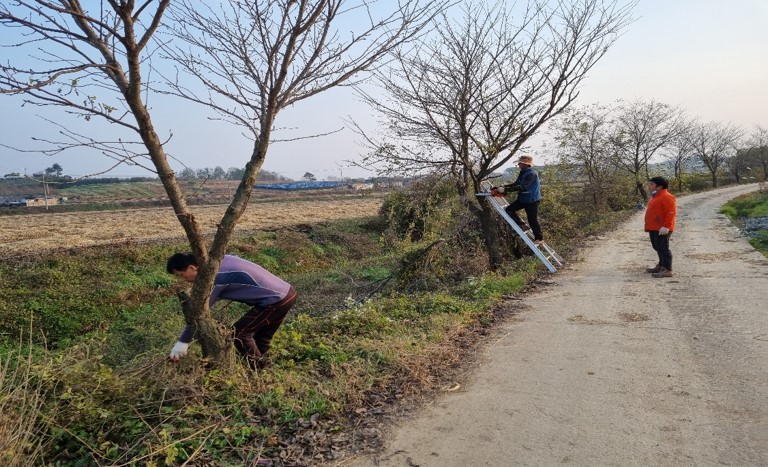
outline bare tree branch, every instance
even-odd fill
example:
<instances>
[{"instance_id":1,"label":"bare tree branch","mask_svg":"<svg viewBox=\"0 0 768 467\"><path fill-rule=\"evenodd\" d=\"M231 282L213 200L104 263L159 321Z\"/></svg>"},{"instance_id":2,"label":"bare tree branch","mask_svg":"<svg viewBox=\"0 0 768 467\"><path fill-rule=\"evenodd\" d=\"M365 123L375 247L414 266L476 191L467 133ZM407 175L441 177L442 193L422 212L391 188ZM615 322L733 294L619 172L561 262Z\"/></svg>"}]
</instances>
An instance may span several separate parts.
<instances>
[{"instance_id":1,"label":"bare tree branch","mask_svg":"<svg viewBox=\"0 0 768 467\"><path fill-rule=\"evenodd\" d=\"M699 123L694 126L690 134L690 144L692 145L695 156L706 166L710 173L713 187L718 187L718 173L728 156L735 152L737 144L743 133L742 129L731 124L726 124L719 122L711 122L707 123Z\"/></svg>"},{"instance_id":2,"label":"bare tree branch","mask_svg":"<svg viewBox=\"0 0 768 467\"><path fill-rule=\"evenodd\" d=\"M447 1L441 0L397 1L384 8L379 6L374 13L370 2L343 0L306 0L291 2L272 0L255 2L234 1L218 6L202 6L195 2L183 0L172 9L175 24L172 35L183 40L187 46L165 47L165 53L179 64L180 69L175 76L166 76L171 86L169 93L214 108L223 119L248 129L255 140L263 137L265 121L274 119L275 109L283 109L334 87L351 85L361 72L369 71L399 45L416 37ZM181 84L185 75L191 75L203 85L203 91Z\"/></svg>"},{"instance_id":3,"label":"bare tree branch","mask_svg":"<svg viewBox=\"0 0 768 467\"><path fill-rule=\"evenodd\" d=\"M620 101L615 110L616 120L611 138L616 165L634 177L636 192L645 200L649 199L645 187L648 176L648 163L661 147L669 146L680 133L682 111L678 108L651 100L646 101L637 99L630 102L624 102Z\"/></svg>"},{"instance_id":4,"label":"bare tree branch","mask_svg":"<svg viewBox=\"0 0 768 467\"><path fill-rule=\"evenodd\" d=\"M617 170L611 149L610 136L614 122L611 107L596 104L585 108L569 110L560 115L558 119L553 120L553 126L556 133L555 140L558 144L560 163L572 168L574 174L586 180L586 188L584 192L598 209L606 206L609 202L609 193L614 190L617 183Z\"/></svg>"},{"instance_id":5,"label":"bare tree branch","mask_svg":"<svg viewBox=\"0 0 768 467\"><path fill-rule=\"evenodd\" d=\"M458 192L486 226L492 208L478 203L471 194L480 191L480 182L508 162L545 123L565 110L578 95L578 86L630 21L630 11L636 1L620 7L618 1L580 0L575 2L546 2L530 1L518 19L513 16L514 9L501 0L490 6L474 2L461 5L461 19L443 13L435 22L434 36L426 43L410 49L399 48L393 68L377 72L378 84L386 93L386 99L371 91L360 91L361 97L381 115L385 132L381 136L363 135L369 152L360 165L381 167L387 171L411 172L430 168L455 174ZM487 240L492 265L496 266L498 254L493 251L493 238Z\"/></svg>"}]
</instances>

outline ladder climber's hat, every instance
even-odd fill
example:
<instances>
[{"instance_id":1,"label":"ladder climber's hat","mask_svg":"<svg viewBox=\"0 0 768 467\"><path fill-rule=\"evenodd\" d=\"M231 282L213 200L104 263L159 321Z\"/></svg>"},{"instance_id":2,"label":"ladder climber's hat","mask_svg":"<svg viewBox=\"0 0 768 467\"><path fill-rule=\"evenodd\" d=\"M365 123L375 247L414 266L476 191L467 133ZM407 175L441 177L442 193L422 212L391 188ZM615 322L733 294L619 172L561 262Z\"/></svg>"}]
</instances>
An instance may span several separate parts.
<instances>
[{"instance_id":1,"label":"ladder climber's hat","mask_svg":"<svg viewBox=\"0 0 768 467\"><path fill-rule=\"evenodd\" d=\"M521 163L525 164L529 166L533 166L533 157L528 155L524 155L520 156L517 162L517 163Z\"/></svg>"}]
</instances>

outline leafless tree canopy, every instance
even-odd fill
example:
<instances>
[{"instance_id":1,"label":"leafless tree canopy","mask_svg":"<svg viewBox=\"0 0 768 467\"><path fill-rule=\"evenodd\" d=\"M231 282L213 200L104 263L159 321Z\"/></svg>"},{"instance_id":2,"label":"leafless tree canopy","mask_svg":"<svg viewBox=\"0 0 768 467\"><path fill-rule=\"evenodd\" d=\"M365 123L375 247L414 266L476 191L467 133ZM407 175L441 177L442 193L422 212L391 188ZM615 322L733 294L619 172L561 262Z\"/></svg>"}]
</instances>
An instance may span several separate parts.
<instances>
[{"instance_id":1,"label":"leafless tree canopy","mask_svg":"<svg viewBox=\"0 0 768 467\"><path fill-rule=\"evenodd\" d=\"M685 170L694 163L695 157L691 140L689 136L694 128L695 122L682 116L679 123L679 131L675 137L670 141L668 155L668 161L670 161L673 168L675 182L677 186L678 191L682 191L683 187L683 175Z\"/></svg>"},{"instance_id":2,"label":"leafless tree canopy","mask_svg":"<svg viewBox=\"0 0 768 467\"><path fill-rule=\"evenodd\" d=\"M570 105L578 94L578 86L628 23L633 2L621 8L617 1L581 0L572 2L530 2L520 11L501 0L490 6L484 2L461 3L458 14L445 13L436 20L433 37L411 48L399 48L393 68L377 72L378 82L386 97L362 90L362 97L381 115L385 135L371 135L357 127L366 140L370 152L361 165L379 167L381 171L410 173L428 171L451 175L461 197L482 223L491 266L499 266L498 233L492 221L491 207L469 196L480 190L481 181L510 160L543 125Z\"/></svg>"},{"instance_id":3,"label":"leafless tree canopy","mask_svg":"<svg viewBox=\"0 0 768 467\"><path fill-rule=\"evenodd\" d=\"M755 166L759 166L762 170L762 181L768 180L768 129L764 128L759 125L756 125L747 142L747 148L744 149L749 159L750 163Z\"/></svg>"},{"instance_id":4,"label":"leafless tree canopy","mask_svg":"<svg viewBox=\"0 0 768 467\"><path fill-rule=\"evenodd\" d=\"M507 162L543 124L571 104L578 94L578 86L628 23L631 4L620 8L616 2L583 0L574 2L531 2L519 13L503 1L490 6L481 1L462 4L460 15L442 15L437 22L435 35L429 42L412 49L400 50L396 67L388 73L379 73L379 82L390 97L386 100L370 93L363 96L382 115L391 140L368 139L372 152L364 164L377 163L390 170L405 171L435 170L473 173L472 178L482 179Z\"/></svg>"},{"instance_id":5,"label":"leafless tree canopy","mask_svg":"<svg viewBox=\"0 0 768 467\"><path fill-rule=\"evenodd\" d=\"M701 160L710 172L712 179L713 188L718 186L718 172L725 162L726 158L735 153L738 142L744 131L740 128L731 124L726 124L718 122L710 122L708 123L699 123L694 126L689 136L694 153L697 158Z\"/></svg>"},{"instance_id":6,"label":"leafless tree canopy","mask_svg":"<svg viewBox=\"0 0 768 467\"><path fill-rule=\"evenodd\" d=\"M172 35L183 40L181 45L165 48L166 52L180 67L181 75L169 79L172 94L213 107L222 118L240 125L257 140L268 134L278 111L334 87L351 85L365 71L373 69L395 48L417 36L448 1L444 0L389 1L341 0L290 0L234 1L213 6L203 5L196 1L184 0L173 5L172 12L174 18ZM202 84L202 89L185 85L181 79L186 73Z\"/></svg>"},{"instance_id":7,"label":"leafless tree canopy","mask_svg":"<svg viewBox=\"0 0 768 467\"><path fill-rule=\"evenodd\" d=\"M618 167L635 177L636 189L638 193L645 201L648 197L645 188L645 181L648 177L648 163L657 151L663 147L668 146L680 132L682 113L680 109L669 105L651 100L637 100L629 102L620 102L616 110L617 118L611 140L616 163Z\"/></svg>"},{"instance_id":8,"label":"leafless tree canopy","mask_svg":"<svg viewBox=\"0 0 768 467\"><path fill-rule=\"evenodd\" d=\"M614 122L614 117L611 107L596 104L588 107L577 109L570 109L563 113L560 118L553 120L553 126L560 163L572 168L572 172L584 176L589 187L588 191L595 205L600 208L607 201L606 192L615 181L614 176L617 171L615 164L610 141Z\"/></svg>"},{"instance_id":9,"label":"leafless tree canopy","mask_svg":"<svg viewBox=\"0 0 768 467\"><path fill-rule=\"evenodd\" d=\"M151 57L151 38L160 26L161 19L170 1L164 0L136 5L132 2L108 6L95 4L83 6L79 1L14 1L0 3L0 26L3 30L2 48L16 53L14 59L0 63L0 93L23 95L25 105L58 107L71 116L91 122L99 120L127 130L129 135L111 140L79 132L70 124L49 120L57 128L58 139L36 138L46 146L41 151L51 155L75 148L93 148L116 161L115 166L124 163L141 166L154 172L146 159L148 155L138 137L142 125L135 117L128 96L134 96L137 100L146 88L141 76L131 75L131 64L149 61Z\"/></svg>"}]
</instances>

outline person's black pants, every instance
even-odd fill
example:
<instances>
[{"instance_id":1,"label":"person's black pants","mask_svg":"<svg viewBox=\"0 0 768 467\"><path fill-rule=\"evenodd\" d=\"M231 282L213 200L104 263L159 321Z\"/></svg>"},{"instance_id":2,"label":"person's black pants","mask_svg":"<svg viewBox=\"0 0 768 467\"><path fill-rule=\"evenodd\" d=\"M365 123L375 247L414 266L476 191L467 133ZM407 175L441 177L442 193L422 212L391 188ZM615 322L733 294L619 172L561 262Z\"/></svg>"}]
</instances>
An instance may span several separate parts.
<instances>
[{"instance_id":1,"label":"person's black pants","mask_svg":"<svg viewBox=\"0 0 768 467\"><path fill-rule=\"evenodd\" d=\"M254 307L236 322L234 326L234 345L240 354L250 359L258 360L268 351L273 336L282 323L290 308L294 305L296 298L296 292L291 288L285 298L278 302L263 308Z\"/></svg>"},{"instance_id":2,"label":"person's black pants","mask_svg":"<svg viewBox=\"0 0 768 467\"><path fill-rule=\"evenodd\" d=\"M672 271L672 254L669 247L669 243L672 233L665 235L660 235L658 231L649 231L650 240L652 245L658 256L660 266L668 270Z\"/></svg>"},{"instance_id":3,"label":"person's black pants","mask_svg":"<svg viewBox=\"0 0 768 467\"><path fill-rule=\"evenodd\" d=\"M526 215L528 224L533 232L534 240L543 240L543 234L538 219L538 211L539 201L528 203L522 203L516 200L505 208L506 213L520 226L526 225L516 212L524 208Z\"/></svg>"}]
</instances>

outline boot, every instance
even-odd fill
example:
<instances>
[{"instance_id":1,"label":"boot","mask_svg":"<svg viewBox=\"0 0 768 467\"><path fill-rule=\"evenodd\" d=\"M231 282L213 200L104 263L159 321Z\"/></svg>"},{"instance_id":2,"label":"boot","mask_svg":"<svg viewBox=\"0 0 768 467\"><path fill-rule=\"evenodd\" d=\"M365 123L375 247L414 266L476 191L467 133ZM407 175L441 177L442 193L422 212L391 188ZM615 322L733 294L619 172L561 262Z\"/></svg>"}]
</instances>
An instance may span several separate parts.
<instances>
[{"instance_id":1,"label":"boot","mask_svg":"<svg viewBox=\"0 0 768 467\"><path fill-rule=\"evenodd\" d=\"M664 278L673 277L673 273L671 270L661 267L660 268L659 272L653 273L652 272L652 277L657 278Z\"/></svg>"},{"instance_id":2,"label":"boot","mask_svg":"<svg viewBox=\"0 0 768 467\"><path fill-rule=\"evenodd\" d=\"M656 263L658 264L654 267L652 268L646 268L646 272L649 273L656 273L660 272L661 267L660 263Z\"/></svg>"}]
</instances>

